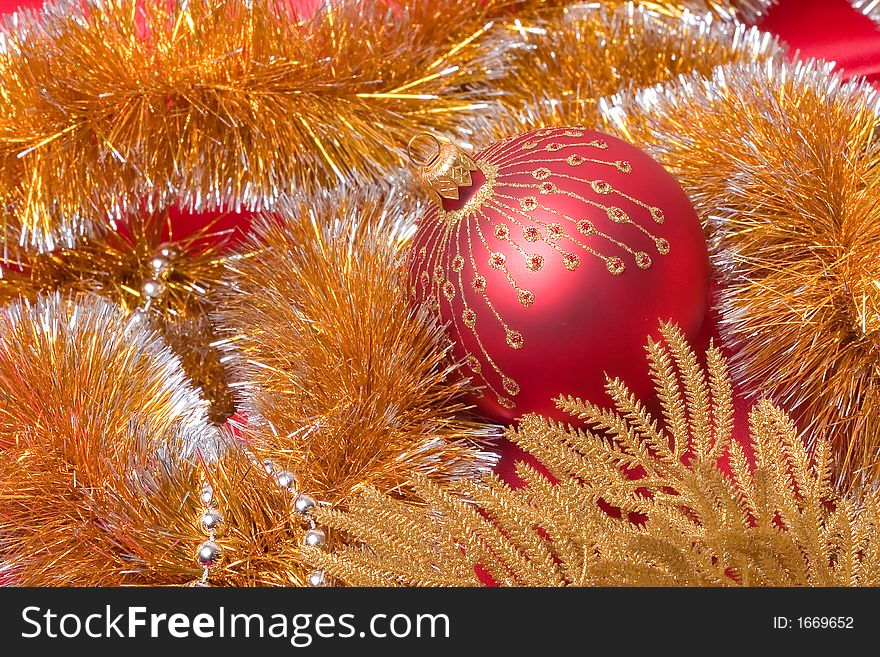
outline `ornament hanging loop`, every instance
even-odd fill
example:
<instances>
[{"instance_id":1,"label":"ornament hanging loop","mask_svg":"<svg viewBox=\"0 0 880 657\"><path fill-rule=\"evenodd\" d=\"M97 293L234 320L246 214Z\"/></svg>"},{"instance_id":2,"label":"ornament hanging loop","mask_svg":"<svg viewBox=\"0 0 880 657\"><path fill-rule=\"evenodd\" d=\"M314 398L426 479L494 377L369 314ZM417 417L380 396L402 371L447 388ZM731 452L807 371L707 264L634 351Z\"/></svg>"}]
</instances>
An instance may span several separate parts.
<instances>
[{"instance_id":1,"label":"ornament hanging loop","mask_svg":"<svg viewBox=\"0 0 880 657\"><path fill-rule=\"evenodd\" d=\"M433 163L438 157L442 150L442 144L438 138L434 135L429 133L418 133L411 138L407 146L407 154L411 163L420 169ZM419 156L419 150L416 143L420 141L430 142L432 149L432 153L426 157Z\"/></svg>"},{"instance_id":2,"label":"ornament hanging loop","mask_svg":"<svg viewBox=\"0 0 880 657\"><path fill-rule=\"evenodd\" d=\"M474 182L470 172L477 170L477 166L473 159L460 148L449 142L442 142L434 135L427 133L421 133L414 136L408 143L407 152L411 162L416 166L422 179L434 193L440 202L444 199L458 200L460 196L460 189L472 186ZM419 157L415 146L419 140L431 140L436 147L432 155L426 158Z\"/></svg>"}]
</instances>

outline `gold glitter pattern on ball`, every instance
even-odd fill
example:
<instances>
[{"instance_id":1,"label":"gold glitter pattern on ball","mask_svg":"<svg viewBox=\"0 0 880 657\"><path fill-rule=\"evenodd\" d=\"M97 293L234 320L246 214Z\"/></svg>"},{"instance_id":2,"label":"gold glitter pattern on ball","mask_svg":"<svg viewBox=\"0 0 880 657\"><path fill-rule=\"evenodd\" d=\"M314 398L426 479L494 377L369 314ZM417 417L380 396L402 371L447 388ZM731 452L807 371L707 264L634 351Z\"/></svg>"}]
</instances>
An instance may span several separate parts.
<instances>
[{"instance_id":1,"label":"gold glitter pattern on ball","mask_svg":"<svg viewBox=\"0 0 880 657\"><path fill-rule=\"evenodd\" d=\"M462 303L463 309L453 315L454 333L471 336L463 364L503 408L514 409L521 385L495 362L482 337L501 329L507 349L522 350L529 343L520 330L505 319L496 305L508 286L521 308L531 310L541 299L530 279L560 266L571 273L598 259L610 276L621 276L631 264L638 270L650 270L656 258L669 254L669 243L648 228L666 221L662 210L616 188L615 181L634 172L630 161L603 157L609 145L605 139L586 139L585 129L549 128L534 131L525 142L514 136L496 143L481 153L476 164L487 180L458 211L437 210L438 216L424 247L413 253L419 269L434 272L433 281L423 274L417 282L419 296L437 310L442 303ZM552 198L562 195L578 201L583 210L574 217L560 210ZM623 234L630 234L654 244L651 254L624 241ZM588 179L577 173L586 164L606 166L610 176L596 176L597 167L591 165ZM619 227L613 236L597 226L596 215ZM566 169L554 172L550 163L563 163ZM478 302L465 294L467 287L478 296ZM480 274L488 263L490 270Z\"/></svg>"}]
</instances>

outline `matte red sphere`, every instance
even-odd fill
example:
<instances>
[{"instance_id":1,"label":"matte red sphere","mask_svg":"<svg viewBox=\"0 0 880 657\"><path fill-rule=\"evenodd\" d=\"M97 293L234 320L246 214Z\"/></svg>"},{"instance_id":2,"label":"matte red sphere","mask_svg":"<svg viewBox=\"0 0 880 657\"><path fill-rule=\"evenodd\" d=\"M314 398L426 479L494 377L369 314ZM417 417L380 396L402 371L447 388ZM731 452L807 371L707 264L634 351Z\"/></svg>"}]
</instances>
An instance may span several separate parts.
<instances>
[{"instance_id":1,"label":"matte red sphere","mask_svg":"<svg viewBox=\"0 0 880 657\"><path fill-rule=\"evenodd\" d=\"M603 404L605 376L620 377L641 397L652 395L644 348L649 336L657 336L660 320L676 322L691 339L699 332L706 310L708 286L708 252L699 219L681 186L660 164L632 145L608 135L579 128L550 128L533 131L495 143L476 156L471 186L461 186L459 200L443 199L420 221L411 256L411 284L415 298L439 314L454 345L453 355L464 363L463 372L483 387L483 394L473 402L486 417L506 423L529 411L560 417L552 400L562 395L571 395Z\"/></svg>"}]
</instances>

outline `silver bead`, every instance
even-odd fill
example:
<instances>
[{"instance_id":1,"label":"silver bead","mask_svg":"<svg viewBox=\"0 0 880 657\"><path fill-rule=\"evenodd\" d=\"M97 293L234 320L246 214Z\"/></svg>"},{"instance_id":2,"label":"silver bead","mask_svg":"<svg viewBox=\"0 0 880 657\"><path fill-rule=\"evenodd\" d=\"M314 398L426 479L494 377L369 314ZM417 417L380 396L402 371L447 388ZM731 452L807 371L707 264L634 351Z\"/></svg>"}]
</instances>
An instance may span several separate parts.
<instances>
[{"instance_id":1,"label":"silver bead","mask_svg":"<svg viewBox=\"0 0 880 657\"><path fill-rule=\"evenodd\" d=\"M201 525L203 530L208 533L218 533L223 522L223 517L221 513L214 509L209 509L204 512L201 519Z\"/></svg>"},{"instance_id":2,"label":"silver bead","mask_svg":"<svg viewBox=\"0 0 880 657\"><path fill-rule=\"evenodd\" d=\"M153 272L157 274L161 274L167 271L170 266L169 259L161 255L154 255L150 260L150 266Z\"/></svg>"},{"instance_id":3,"label":"silver bead","mask_svg":"<svg viewBox=\"0 0 880 657\"><path fill-rule=\"evenodd\" d=\"M270 459L265 459L262 464L265 470L269 475L273 475L275 471L274 464Z\"/></svg>"},{"instance_id":4,"label":"silver bead","mask_svg":"<svg viewBox=\"0 0 880 657\"><path fill-rule=\"evenodd\" d=\"M317 529L310 529L305 536L305 544L309 546L318 547L324 545L326 538L324 531Z\"/></svg>"},{"instance_id":5,"label":"silver bead","mask_svg":"<svg viewBox=\"0 0 880 657\"><path fill-rule=\"evenodd\" d=\"M198 563L203 566L210 568L216 566L222 558L222 547L213 541L205 541L199 548L197 554Z\"/></svg>"},{"instance_id":6,"label":"silver bead","mask_svg":"<svg viewBox=\"0 0 880 657\"><path fill-rule=\"evenodd\" d=\"M213 494L213 488L209 485L205 485L202 489L199 495L201 502L206 506L210 506L213 502L214 497Z\"/></svg>"},{"instance_id":7,"label":"silver bead","mask_svg":"<svg viewBox=\"0 0 880 657\"><path fill-rule=\"evenodd\" d=\"M295 499L294 506L296 512L302 515L308 514L316 505L314 498L305 494L301 494Z\"/></svg>"},{"instance_id":8,"label":"silver bead","mask_svg":"<svg viewBox=\"0 0 880 657\"><path fill-rule=\"evenodd\" d=\"M142 308L137 308L132 311L131 316L131 320L133 324L138 325L144 325L148 320L148 311L146 311Z\"/></svg>"},{"instance_id":9,"label":"silver bead","mask_svg":"<svg viewBox=\"0 0 880 657\"><path fill-rule=\"evenodd\" d=\"M143 295L148 299L154 299L160 296L164 293L164 285L159 281L152 279L148 279L143 283L142 290Z\"/></svg>"},{"instance_id":10,"label":"silver bead","mask_svg":"<svg viewBox=\"0 0 880 657\"><path fill-rule=\"evenodd\" d=\"M285 470L279 472L275 475L278 486L285 490L289 490L295 486L296 482L295 476L292 472Z\"/></svg>"},{"instance_id":11,"label":"silver bead","mask_svg":"<svg viewBox=\"0 0 880 657\"><path fill-rule=\"evenodd\" d=\"M324 586L326 581L324 572L321 570L316 570L309 574L308 581L308 586L315 587L320 587Z\"/></svg>"},{"instance_id":12,"label":"silver bead","mask_svg":"<svg viewBox=\"0 0 880 657\"><path fill-rule=\"evenodd\" d=\"M165 246L158 251L159 255L167 259L171 259L177 256L179 252L177 248L172 246Z\"/></svg>"}]
</instances>

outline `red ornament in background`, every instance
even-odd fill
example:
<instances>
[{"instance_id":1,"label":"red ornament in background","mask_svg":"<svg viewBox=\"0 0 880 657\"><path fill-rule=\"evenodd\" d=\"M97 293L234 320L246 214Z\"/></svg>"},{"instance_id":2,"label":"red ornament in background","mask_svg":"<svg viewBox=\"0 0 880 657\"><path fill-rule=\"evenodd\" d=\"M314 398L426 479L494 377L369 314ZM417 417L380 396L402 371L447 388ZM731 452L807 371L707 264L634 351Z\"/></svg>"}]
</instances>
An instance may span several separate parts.
<instances>
[{"instance_id":1,"label":"red ornament in background","mask_svg":"<svg viewBox=\"0 0 880 657\"><path fill-rule=\"evenodd\" d=\"M708 256L701 225L684 191L661 165L630 144L599 132L567 127L535 130L495 143L472 159L452 145L436 142L437 150L419 169L439 200L419 224L411 254L411 288L415 298L435 311L447 325L455 359L465 362L463 370L485 389L475 404L490 419L507 423L527 412L557 415L553 399L564 394L603 402L605 374L623 378L638 396L652 395L643 348L648 336L657 334L660 320L675 321L691 340L698 333L707 308Z\"/></svg>"}]
</instances>

